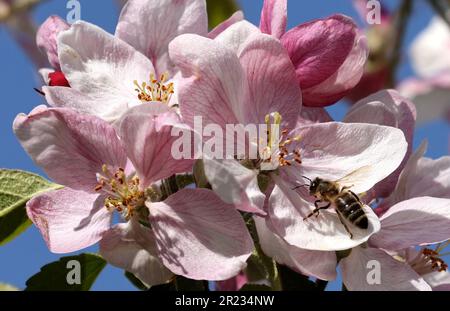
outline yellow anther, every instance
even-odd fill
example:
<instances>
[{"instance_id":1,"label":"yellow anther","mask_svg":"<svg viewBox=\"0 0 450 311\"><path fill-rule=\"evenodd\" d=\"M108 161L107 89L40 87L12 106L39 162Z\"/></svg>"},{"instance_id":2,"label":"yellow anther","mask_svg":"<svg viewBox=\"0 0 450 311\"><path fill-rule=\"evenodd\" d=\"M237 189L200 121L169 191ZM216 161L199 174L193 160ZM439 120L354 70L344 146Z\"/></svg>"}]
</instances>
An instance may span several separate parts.
<instances>
[{"instance_id":1,"label":"yellow anther","mask_svg":"<svg viewBox=\"0 0 450 311\"><path fill-rule=\"evenodd\" d=\"M134 84L136 87L135 91L138 93L138 99L144 102L158 101L165 103L169 103L171 98L174 93L174 83L166 83L168 77L168 73L164 73L157 79L154 74L150 74L149 85L146 81L140 84L135 79Z\"/></svg>"},{"instance_id":2,"label":"yellow anther","mask_svg":"<svg viewBox=\"0 0 450 311\"><path fill-rule=\"evenodd\" d=\"M104 204L108 211L113 211L115 210L122 214L125 219L128 220L133 216L136 209L144 205L145 199L144 191L141 190L139 186L140 182L138 177L136 175L132 178L127 178L124 169L120 168L112 175L107 166L103 164L102 169L104 175L98 175L98 184L94 190L98 192L102 191L109 195L105 200Z\"/></svg>"},{"instance_id":3,"label":"yellow anther","mask_svg":"<svg viewBox=\"0 0 450 311\"><path fill-rule=\"evenodd\" d=\"M267 154L271 155L275 152L272 148L278 148L278 162L281 167L290 166L295 163L300 164L302 163L300 151L299 149L295 149L292 151L288 151L288 146L295 142L299 142L301 138L300 134L294 137L285 137L289 130L283 129L280 136L279 127L282 122L282 115L278 112L274 112L265 116L265 122L267 126L267 147L265 147L263 152L266 156ZM267 159L264 161L268 161Z\"/></svg>"}]
</instances>

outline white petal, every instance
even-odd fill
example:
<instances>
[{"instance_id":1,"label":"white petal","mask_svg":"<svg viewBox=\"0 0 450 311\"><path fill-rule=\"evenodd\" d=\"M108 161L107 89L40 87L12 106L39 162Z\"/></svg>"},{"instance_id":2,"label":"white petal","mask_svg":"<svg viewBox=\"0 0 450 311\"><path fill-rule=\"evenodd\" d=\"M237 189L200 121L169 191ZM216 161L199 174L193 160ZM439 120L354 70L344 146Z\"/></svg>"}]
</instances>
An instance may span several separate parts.
<instances>
[{"instance_id":1,"label":"white petal","mask_svg":"<svg viewBox=\"0 0 450 311\"><path fill-rule=\"evenodd\" d=\"M283 264L300 273L306 275L329 281L336 279L336 269L337 261L335 252L329 252L305 250L288 244L281 238L270 230L266 223L266 220L260 217L254 217L260 244L265 254L275 260L280 264Z\"/></svg>"},{"instance_id":2,"label":"white petal","mask_svg":"<svg viewBox=\"0 0 450 311\"><path fill-rule=\"evenodd\" d=\"M369 224L368 229L360 229L353 225L348 227L353 235L352 239L348 233L331 206L328 210L321 211L319 216L303 220L306 217L313 211L314 205L300 196L292 187L278 177L272 175L277 185L269 198L268 210L271 222L277 234L290 244L300 248L312 250L331 251L350 249L367 241L372 234L379 231L380 225L378 218L369 206L364 206L364 210L368 218Z\"/></svg>"},{"instance_id":3,"label":"white petal","mask_svg":"<svg viewBox=\"0 0 450 311\"><path fill-rule=\"evenodd\" d=\"M136 80L140 83L148 81L150 73L154 73L154 69L149 59L138 52L131 46L94 25L80 21L72 25L70 29L60 34L58 38L58 52L62 69L71 87L92 99L91 104L98 102L106 102L117 109L125 110L129 107L141 104L138 98L134 81Z\"/></svg>"},{"instance_id":4,"label":"white petal","mask_svg":"<svg viewBox=\"0 0 450 311\"><path fill-rule=\"evenodd\" d=\"M431 291L430 286L408 265L398 261L383 251L375 248L363 248L359 247L353 249L348 257L341 260L342 277L344 283L348 290L353 291Z\"/></svg>"}]
</instances>

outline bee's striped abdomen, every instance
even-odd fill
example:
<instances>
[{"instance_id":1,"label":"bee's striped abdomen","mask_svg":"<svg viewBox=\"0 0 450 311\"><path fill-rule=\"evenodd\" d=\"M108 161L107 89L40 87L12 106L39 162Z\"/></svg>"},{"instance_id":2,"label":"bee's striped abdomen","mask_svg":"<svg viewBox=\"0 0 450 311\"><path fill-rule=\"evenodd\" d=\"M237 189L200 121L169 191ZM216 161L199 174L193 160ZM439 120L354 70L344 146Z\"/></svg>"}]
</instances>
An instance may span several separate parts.
<instances>
[{"instance_id":1,"label":"bee's striped abdomen","mask_svg":"<svg viewBox=\"0 0 450 311\"><path fill-rule=\"evenodd\" d=\"M368 219L366 215L361 202L359 202L358 198L350 192L345 192L336 199L336 207L343 217L356 226L362 229L368 229Z\"/></svg>"}]
</instances>

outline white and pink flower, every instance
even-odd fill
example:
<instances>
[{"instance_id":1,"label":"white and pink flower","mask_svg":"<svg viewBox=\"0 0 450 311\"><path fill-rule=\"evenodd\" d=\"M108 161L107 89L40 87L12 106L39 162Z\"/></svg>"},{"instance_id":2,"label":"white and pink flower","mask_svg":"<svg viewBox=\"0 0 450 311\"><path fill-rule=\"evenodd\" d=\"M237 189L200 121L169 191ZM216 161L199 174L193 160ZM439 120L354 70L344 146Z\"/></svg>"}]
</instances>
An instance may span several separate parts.
<instances>
[{"instance_id":1,"label":"white and pink flower","mask_svg":"<svg viewBox=\"0 0 450 311\"><path fill-rule=\"evenodd\" d=\"M302 24L286 32L287 20L287 0L265 0L261 15L260 28L262 32L273 36L281 41L294 65L297 79L303 94L303 105L311 107L324 107L335 103L347 95L360 80L363 74L368 52L365 36L361 35L352 19L343 15L336 15Z\"/></svg>"},{"instance_id":2,"label":"white and pink flower","mask_svg":"<svg viewBox=\"0 0 450 311\"><path fill-rule=\"evenodd\" d=\"M227 124L263 124L268 121L280 124L285 135L280 142L281 152L272 155L272 160L279 161L280 169L261 170L261 161L255 161L251 163L233 160L204 159L206 175L213 188L225 202L236 204L243 203L262 210L259 214L267 213L268 227L289 244L304 249L327 251L348 249L365 242L379 227L378 219L368 207L369 229L358 233L351 239L335 213L328 211L323 212L317 221L302 221L314 208L313 199L303 191L293 191L294 187L305 183L304 175L310 178L320 177L332 180L337 180L364 167L365 174L348 181L355 193L363 193L395 171L402 161L407 150L405 136L401 130L391 127L368 124L356 124L334 122L297 126L302 104L300 89L296 80L295 69L285 49L276 38L261 33L253 26L245 22L239 22L230 27L213 40L194 35L181 35L170 44L169 52L174 63L180 67L184 80L179 91L180 111L185 121L193 127L194 116L202 116L206 123L213 123L225 128ZM275 187L270 196L267 210L263 209L266 194L258 187L258 179L264 175Z\"/></svg>"},{"instance_id":3,"label":"white and pink flower","mask_svg":"<svg viewBox=\"0 0 450 311\"><path fill-rule=\"evenodd\" d=\"M28 215L41 232L50 250L56 253L67 253L79 250L100 242L100 252L110 263L133 273L149 286L167 282L173 273L195 279L224 280L236 275L244 268L253 248L252 240L241 217L233 205L225 204L212 191L204 189L183 189L175 193L164 193L159 190L158 182L175 174L191 170L193 162L189 160L175 160L171 155L171 145L176 138L171 136L172 128L189 131L180 121L178 115L161 103L153 103L153 105L142 105L127 112L121 119L117 131L109 124L95 116L83 115L67 108L54 108L38 107L29 115L19 115L14 122L14 130L21 144L37 164L56 182L67 187L34 197L27 205ZM117 211L122 215L123 223L112 225L113 211Z\"/></svg>"}]
</instances>

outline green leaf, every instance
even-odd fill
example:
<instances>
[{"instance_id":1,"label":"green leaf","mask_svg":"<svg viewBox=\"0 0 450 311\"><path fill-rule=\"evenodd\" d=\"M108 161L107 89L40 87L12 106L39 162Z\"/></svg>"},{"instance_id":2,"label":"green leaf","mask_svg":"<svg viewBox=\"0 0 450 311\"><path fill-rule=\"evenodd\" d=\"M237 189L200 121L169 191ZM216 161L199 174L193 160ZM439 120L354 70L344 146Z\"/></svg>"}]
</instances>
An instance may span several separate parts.
<instances>
[{"instance_id":1,"label":"green leaf","mask_svg":"<svg viewBox=\"0 0 450 311\"><path fill-rule=\"evenodd\" d=\"M245 270L246 275L250 283L259 281L267 279L269 281L271 289L275 291L278 291L282 289L280 278L277 265L275 261L264 253L260 245L259 240L254 222L252 217L244 217L246 220L246 224L249 231L254 241L255 249L253 253L247 261L247 266Z\"/></svg>"},{"instance_id":2,"label":"green leaf","mask_svg":"<svg viewBox=\"0 0 450 311\"><path fill-rule=\"evenodd\" d=\"M12 211L6 215L0 218L0 246L4 245L11 241L27 229L32 223L27 216L26 210L23 206L22 208L17 208Z\"/></svg>"},{"instance_id":3,"label":"green leaf","mask_svg":"<svg viewBox=\"0 0 450 311\"><path fill-rule=\"evenodd\" d=\"M40 271L27 280L26 285L26 291L88 291L91 287L100 273L106 265L106 261L99 255L86 253L75 256L61 257L59 261L53 262L42 267Z\"/></svg>"},{"instance_id":4,"label":"green leaf","mask_svg":"<svg viewBox=\"0 0 450 311\"><path fill-rule=\"evenodd\" d=\"M27 172L16 170L0 169L0 245L6 244L26 229L31 223L26 215L25 206L28 201L33 197L37 195L48 191L62 188L62 186L52 183L37 175Z\"/></svg>"},{"instance_id":5,"label":"green leaf","mask_svg":"<svg viewBox=\"0 0 450 311\"><path fill-rule=\"evenodd\" d=\"M11 285L3 283L0 283L0 292L3 291L19 291L19 289Z\"/></svg>"},{"instance_id":6,"label":"green leaf","mask_svg":"<svg viewBox=\"0 0 450 311\"><path fill-rule=\"evenodd\" d=\"M237 5L235 0L207 0L207 9L210 29L215 27L222 22L227 19L239 9L238 5Z\"/></svg>"},{"instance_id":7,"label":"green leaf","mask_svg":"<svg viewBox=\"0 0 450 311\"><path fill-rule=\"evenodd\" d=\"M124 276L138 289L144 291L148 290L148 287L132 273L127 271L125 271Z\"/></svg>"}]
</instances>

